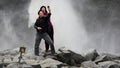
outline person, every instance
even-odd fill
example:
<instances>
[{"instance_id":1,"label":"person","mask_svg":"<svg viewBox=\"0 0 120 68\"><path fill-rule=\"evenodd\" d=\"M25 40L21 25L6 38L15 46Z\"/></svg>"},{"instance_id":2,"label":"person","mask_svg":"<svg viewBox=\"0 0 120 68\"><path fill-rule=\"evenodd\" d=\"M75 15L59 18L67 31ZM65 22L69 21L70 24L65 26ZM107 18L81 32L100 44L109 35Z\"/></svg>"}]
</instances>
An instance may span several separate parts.
<instances>
[{"instance_id":1,"label":"person","mask_svg":"<svg viewBox=\"0 0 120 68\"><path fill-rule=\"evenodd\" d=\"M54 45L54 31L53 26L50 19L49 18L48 24L49 24L47 32L53 42ZM47 16L48 14L47 10L45 6L41 6L40 10L39 9L38 13L41 11L43 11L44 15ZM48 52L49 48L49 44L45 41L45 52ZM49 5L48 8L50 8Z\"/></svg>"},{"instance_id":2,"label":"person","mask_svg":"<svg viewBox=\"0 0 120 68\"><path fill-rule=\"evenodd\" d=\"M48 6L48 11L49 11L47 16L46 17L42 11L39 12L39 16L34 25L35 30L36 28L37 34L36 32L35 46L34 52L36 56L39 56L39 45L41 41L41 39L43 39L50 45L51 49L51 53L54 54L55 54L55 50L53 44L53 42L47 32L49 24L48 25L48 21L51 15L51 11L49 7Z\"/></svg>"}]
</instances>

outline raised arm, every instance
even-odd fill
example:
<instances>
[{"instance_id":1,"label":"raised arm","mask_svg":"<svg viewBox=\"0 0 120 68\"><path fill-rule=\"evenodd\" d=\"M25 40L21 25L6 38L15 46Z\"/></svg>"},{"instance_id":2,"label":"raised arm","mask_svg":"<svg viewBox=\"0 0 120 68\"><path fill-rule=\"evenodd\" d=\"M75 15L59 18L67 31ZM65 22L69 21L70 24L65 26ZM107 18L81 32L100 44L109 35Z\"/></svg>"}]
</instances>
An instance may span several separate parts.
<instances>
[{"instance_id":1,"label":"raised arm","mask_svg":"<svg viewBox=\"0 0 120 68\"><path fill-rule=\"evenodd\" d=\"M49 18L50 20L51 12L50 6L47 6L48 10L48 15L46 17L47 21Z\"/></svg>"},{"instance_id":2,"label":"raised arm","mask_svg":"<svg viewBox=\"0 0 120 68\"><path fill-rule=\"evenodd\" d=\"M52 13L51 12L50 6L47 6L48 10L48 13Z\"/></svg>"}]
</instances>

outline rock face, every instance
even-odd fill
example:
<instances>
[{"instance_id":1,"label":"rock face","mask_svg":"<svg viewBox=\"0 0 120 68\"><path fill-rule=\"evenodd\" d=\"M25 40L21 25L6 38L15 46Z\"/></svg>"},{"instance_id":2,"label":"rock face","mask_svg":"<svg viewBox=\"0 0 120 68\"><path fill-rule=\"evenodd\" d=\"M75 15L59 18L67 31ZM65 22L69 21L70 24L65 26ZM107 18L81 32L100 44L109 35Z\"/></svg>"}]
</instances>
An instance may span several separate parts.
<instances>
[{"instance_id":1,"label":"rock face","mask_svg":"<svg viewBox=\"0 0 120 68\"><path fill-rule=\"evenodd\" d=\"M41 49L40 53L41 51L40 56L35 56L33 52L35 51L33 50L32 49L27 51L23 56L22 61L21 59L21 63L18 63L19 52L18 50L20 49L14 49L12 50L10 49L3 51L0 52L0 68L120 68L120 56L118 56L110 54L104 53L105 54L100 54L95 50L92 51L88 53L84 56L80 54L78 54L70 50L64 49L65 48L60 48L56 53L58 54L52 55L48 52L48 55L44 56L44 54L47 54L42 50ZM13 58L13 60L11 60L11 55Z\"/></svg>"}]
</instances>

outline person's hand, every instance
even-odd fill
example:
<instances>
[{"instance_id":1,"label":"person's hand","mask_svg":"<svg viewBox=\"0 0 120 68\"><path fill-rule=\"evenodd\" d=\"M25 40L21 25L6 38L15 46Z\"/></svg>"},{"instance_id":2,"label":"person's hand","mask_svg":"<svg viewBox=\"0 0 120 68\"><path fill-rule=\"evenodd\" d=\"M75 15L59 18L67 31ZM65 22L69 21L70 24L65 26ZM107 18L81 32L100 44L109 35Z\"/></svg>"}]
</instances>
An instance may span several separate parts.
<instances>
[{"instance_id":1,"label":"person's hand","mask_svg":"<svg viewBox=\"0 0 120 68\"><path fill-rule=\"evenodd\" d=\"M50 6L47 6L49 13L51 13L51 11Z\"/></svg>"},{"instance_id":2,"label":"person's hand","mask_svg":"<svg viewBox=\"0 0 120 68\"><path fill-rule=\"evenodd\" d=\"M48 9L50 9L50 6L47 6Z\"/></svg>"},{"instance_id":3,"label":"person's hand","mask_svg":"<svg viewBox=\"0 0 120 68\"><path fill-rule=\"evenodd\" d=\"M37 27L38 30L43 29L41 27Z\"/></svg>"}]
</instances>

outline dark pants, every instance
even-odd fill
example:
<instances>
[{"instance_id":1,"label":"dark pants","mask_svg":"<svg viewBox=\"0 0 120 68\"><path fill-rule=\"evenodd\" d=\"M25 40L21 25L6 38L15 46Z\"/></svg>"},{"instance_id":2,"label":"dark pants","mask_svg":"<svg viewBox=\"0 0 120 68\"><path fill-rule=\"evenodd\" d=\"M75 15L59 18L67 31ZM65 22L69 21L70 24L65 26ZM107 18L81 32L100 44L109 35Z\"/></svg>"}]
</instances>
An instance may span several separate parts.
<instances>
[{"instance_id":1,"label":"dark pants","mask_svg":"<svg viewBox=\"0 0 120 68\"><path fill-rule=\"evenodd\" d=\"M47 33L44 33L40 34L42 33L38 33L36 34L35 45L35 55L39 55L39 45L41 41L41 39L43 39L49 44L51 48L51 52L54 53L55 53L55 49L54 48L53 43L50 37Z\"/></svg>"},{"instance_id":2,"label":"dark pants","mask_svg":"<svg viewBox=\"0 0 120 68\"><path fill-rule=\"evenodd\" d=\"M54 33L52 29L50 30L52 31L47 32L53 42L53 47L54 45ZM49 45L45 40L45 45L46 51L45 49L46 53L49 49Z\"/></svg>"}]
</instances>

